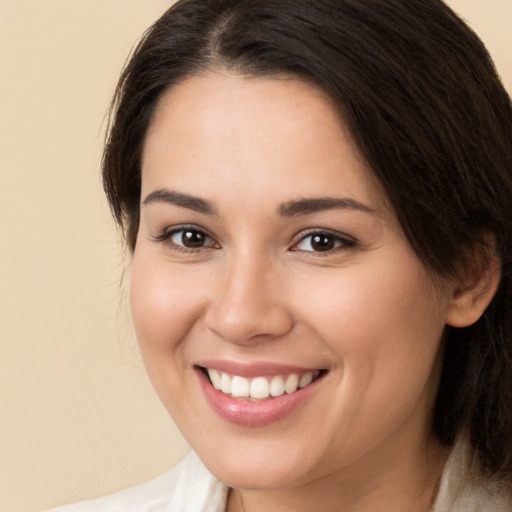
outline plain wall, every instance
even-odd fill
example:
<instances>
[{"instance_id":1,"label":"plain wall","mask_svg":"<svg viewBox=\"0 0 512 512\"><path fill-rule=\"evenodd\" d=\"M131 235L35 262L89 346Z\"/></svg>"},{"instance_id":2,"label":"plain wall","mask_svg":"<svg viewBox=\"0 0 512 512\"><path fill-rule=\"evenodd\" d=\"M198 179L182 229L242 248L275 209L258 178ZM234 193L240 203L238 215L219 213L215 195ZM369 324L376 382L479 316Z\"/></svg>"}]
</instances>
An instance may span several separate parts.
<instances>
[{"instance_id":1,"label":"plain wall","mask_svg":"<svg viewBox=\"0 0 512 512\"><path fill-rule=\"evenodd\" d=\"M146 27L172 2L159 0L0 0L0 415L0 511L23 512L107 493L155 476L178 462L188 449L150 387L140 363L126 305L126 285L120 285L124 257L102 193L98 171L106 109L118 75L130 48ZM507 86L512 91L512 0L451 0L451 4L470 22L488 45Z\"/></svg>"}]
</instances>

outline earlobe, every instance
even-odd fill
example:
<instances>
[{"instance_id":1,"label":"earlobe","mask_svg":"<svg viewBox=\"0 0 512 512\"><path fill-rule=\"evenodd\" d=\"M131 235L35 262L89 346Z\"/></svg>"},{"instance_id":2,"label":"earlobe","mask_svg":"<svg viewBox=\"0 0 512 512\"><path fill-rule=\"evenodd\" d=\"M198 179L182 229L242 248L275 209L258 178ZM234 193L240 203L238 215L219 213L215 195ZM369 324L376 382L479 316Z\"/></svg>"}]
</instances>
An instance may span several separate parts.
<instances>
[{"instance_id":1,"label":"earlobe","mask_svg":"<svg viewBox=\"0 0 512 512\"><path fill-rule=\"evenodd\" d=\"M470 271L465 274L467 278L454 284L448 309L446 324L455 327L466 327L475 323L482 315L494 296L498 288L501 276L501 263L500 259L494 250L488 250L486 255L478 258L471 267Z\"/></svg>"}]
</instances>

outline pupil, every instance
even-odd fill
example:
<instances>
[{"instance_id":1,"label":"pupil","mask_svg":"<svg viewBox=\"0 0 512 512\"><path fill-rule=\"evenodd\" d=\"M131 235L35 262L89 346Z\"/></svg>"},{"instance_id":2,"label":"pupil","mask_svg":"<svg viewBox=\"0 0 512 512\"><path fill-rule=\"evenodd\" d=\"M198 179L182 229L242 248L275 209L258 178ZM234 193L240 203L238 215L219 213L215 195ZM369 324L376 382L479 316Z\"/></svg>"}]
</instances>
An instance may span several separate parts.
<instances>
[{"instance_id":1,"label":"pupil","mask_svg":"<svg viewBox=\"0 0 512 512\"><path fill-rule=\"evenodd\" d=\"M192 248L202 247L205 242L205 234L198 231L189 230L184 232L182 237L183 245L187 247Z\"/></svg>"},{"instance_id":2,"label":"pupil","mask_svg":"<svg viewBox=\"0 0 512 512\"><path fill-rule=\"evenodd\" d=\"M335 241L334 243L334 238L328 235L314 235L311 243L313 248L317 251L325 251L332 250L334 247Z\"/></svg>"}]
</instances>

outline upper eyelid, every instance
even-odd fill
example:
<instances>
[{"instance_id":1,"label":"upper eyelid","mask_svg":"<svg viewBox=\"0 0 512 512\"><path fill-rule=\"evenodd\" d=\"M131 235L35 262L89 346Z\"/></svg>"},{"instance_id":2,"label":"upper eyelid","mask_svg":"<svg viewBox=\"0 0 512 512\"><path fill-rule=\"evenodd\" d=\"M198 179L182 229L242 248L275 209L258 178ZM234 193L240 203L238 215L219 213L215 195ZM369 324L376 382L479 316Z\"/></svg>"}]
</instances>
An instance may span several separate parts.
<instances>
[{"instance_id":1,"label":"upper eyelid","mask_svg":"<svg viewBox=\"0 0 512 512\"><path fill-rule=\"evenodd\" d=\"M309 228L299 232L294 238L298 241L300 241L309 236L316 234L327 234L337 238L341 240L350 241L348 242L356 243L356 239L352 236L346 233L326 228Z\"/></svg>"},{"instance_id":2,"label":"upper eyelid","mask_svg":"<svg viewBox=\"0 0 512 512\"><path fill-rule=\"evenodd\" d=\"M198 231L203 233L214 242L218 244L217 238L211 234L208 230L200 226L192 224L185 224L168 227L163 229L157 234L152 236L151 238L157 241L162 241L168 239L175 234L181 231L192 230Z\"/></svg>"},{"instance_id":3,"label":"upper eyelid","mask_svg":"<svg viewBox=\"0 0 512 512\"><path fill-rule=\"evenodd\" d=\"M182 225L177 225L168 227L162 230L162 234L170 235L181 231L192 230L198 231L203 233L213 239L215 238L208 230L198 225L192 224L184 224Z\"/></svg>"},{"instance_id":4,"label":"upper eyelid","mask_svg":"<svg viewBox=\"0 0 512 512\"><path fill-rule=\"evenodd\" d=\"M357 248L358 244L357 240L353 237L346 234L328 229L318 229L305 230L301 232L303 236L298 235L298 239L292 243L288 250L291 252L298 252L323 258L336 255L340 253L340 251ZM312 251L301 249L298 247L308 238L316 234L322 234L331 236L336 239L339 244L337 247L324 251Z\"/></svg>"}]
</instances>

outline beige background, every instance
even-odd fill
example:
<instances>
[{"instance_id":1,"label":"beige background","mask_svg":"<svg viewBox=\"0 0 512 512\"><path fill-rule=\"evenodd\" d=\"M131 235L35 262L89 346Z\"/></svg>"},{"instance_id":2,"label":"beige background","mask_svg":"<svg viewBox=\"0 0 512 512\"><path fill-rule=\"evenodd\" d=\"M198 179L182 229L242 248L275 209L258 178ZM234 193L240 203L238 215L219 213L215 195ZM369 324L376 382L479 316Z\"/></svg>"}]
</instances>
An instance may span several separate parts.
<instances>
[{"instance_id":1,"label":"beige background","mask_svg":"<svg viewBox=\"0 0 512 512\"><path fill-rule=\"evenodd\" d=\"M160 0L0 0L0 459L0 511L23 512L106 493L149 478L165 470L181 459L188 449L151 390L139 361L121 284L122 253L101 192L98 172L104 115L117 76L128 51L141 33L171 2ZM450 2L479 32L493 54L509 91L512 87L512 0L454 0Z\"/></svg>"}]
</instances>

